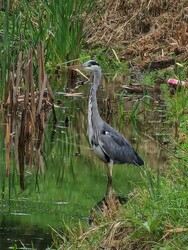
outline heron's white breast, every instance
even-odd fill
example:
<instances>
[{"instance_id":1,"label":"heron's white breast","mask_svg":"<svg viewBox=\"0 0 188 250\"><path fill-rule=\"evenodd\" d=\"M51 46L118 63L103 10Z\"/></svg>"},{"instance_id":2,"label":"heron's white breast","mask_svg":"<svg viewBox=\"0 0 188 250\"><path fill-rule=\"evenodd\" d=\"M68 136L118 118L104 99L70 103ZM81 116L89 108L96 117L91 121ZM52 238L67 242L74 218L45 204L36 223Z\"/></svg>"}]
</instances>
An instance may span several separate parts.
<instances>
[{"instance_id":1,"label":"heron's white breast","mask_svg":"<svg viewBox=\"0 0 188 250\"><path fill-rule=\"evenodd\" d=\"M99 145L96 146L94 145L92 146L95 153L103 162L107 162L105 156L104 152L103 151Z\"/></svg>"}]
</instances>

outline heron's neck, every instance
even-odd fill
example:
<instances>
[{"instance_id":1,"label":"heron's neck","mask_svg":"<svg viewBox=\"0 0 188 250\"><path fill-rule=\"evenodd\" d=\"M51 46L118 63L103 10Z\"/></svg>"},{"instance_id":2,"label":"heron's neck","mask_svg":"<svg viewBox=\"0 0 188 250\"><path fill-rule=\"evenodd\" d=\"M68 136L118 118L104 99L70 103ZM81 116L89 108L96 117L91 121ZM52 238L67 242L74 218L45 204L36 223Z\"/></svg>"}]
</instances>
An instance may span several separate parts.
<instances>
[{"instance_id":1,"label":"heron's neck","mask_svg":"<svg viewBox=\"0 0 188 250\"><path fill-rule=\"evenodd\" d=\"M99 72L95 72L94 75L94 80L92 86L90 90L89 102L88 111L88 122L91 123L92 126L94 126L95 121L98 119L100 119L99 111L98 110L97 97L96 95L98 88L101 77L101 73Z\"/></svg>"}]
</instances>

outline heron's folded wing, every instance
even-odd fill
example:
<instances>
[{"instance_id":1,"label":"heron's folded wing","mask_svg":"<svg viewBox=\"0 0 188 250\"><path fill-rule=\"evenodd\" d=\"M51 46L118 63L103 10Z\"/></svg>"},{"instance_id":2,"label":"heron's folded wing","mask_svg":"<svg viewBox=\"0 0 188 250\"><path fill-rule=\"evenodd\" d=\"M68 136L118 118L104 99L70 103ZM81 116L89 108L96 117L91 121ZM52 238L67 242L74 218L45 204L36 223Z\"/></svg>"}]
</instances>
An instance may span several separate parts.
<instances>
[{"instance_id":1,"label":"heron's folded wing","mask_svg":"<svg viewBox=\"0 0 188 250\"><path fill-rule=\"evenodd\" d=\"M130 143L120 134L117 131L113 132L109 132L105 131L104 133L100 134L99 139L99 143L100 147L102 147L106 154L116 163L133 163L135 160L135 156L134 151Z\"/></svg>"}]
</instances>

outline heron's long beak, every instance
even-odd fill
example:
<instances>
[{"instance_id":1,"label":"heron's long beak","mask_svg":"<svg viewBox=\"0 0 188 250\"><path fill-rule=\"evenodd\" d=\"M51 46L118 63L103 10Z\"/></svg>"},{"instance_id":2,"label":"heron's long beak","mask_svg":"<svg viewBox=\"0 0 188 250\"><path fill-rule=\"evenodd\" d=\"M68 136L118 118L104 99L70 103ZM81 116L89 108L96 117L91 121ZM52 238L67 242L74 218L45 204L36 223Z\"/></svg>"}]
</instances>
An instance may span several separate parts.
<instances>
[{"instance_id":1,"label":"heron's long beak","mask_svg":"<svg viewBox=\"0 0 188 250\"><path fill-rule=\"evenodd\" d=\"M68 68L73 70L77 72L81 75L86 79L89 80L89 78L80 70L82 69L87 70L89 69L86 69L90 67L85 67L82 65L71 65L73 66L69 66Z\"/></svg>"}]
</instances>

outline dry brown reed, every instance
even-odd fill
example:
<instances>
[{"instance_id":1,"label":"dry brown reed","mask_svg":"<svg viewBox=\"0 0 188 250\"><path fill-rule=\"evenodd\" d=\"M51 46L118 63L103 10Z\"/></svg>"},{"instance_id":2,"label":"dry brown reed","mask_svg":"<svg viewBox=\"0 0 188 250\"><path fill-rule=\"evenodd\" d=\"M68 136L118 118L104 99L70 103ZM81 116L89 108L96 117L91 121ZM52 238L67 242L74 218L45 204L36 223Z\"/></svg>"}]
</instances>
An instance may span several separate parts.
<instances>
[{"instance_id":1,"label":"dry brown reed","mask_svg":"<svg viewBox=\"0 0 188 250\"><path fill-rule=\"evenodd\" d=\"M20 185L22 191L25 187L24 180L24 171L27 164L31 169L34 164L37 169L37 173L43 169L42 149L43 139L43 132L45 127L45 123L48 119L51 109L53 112L54 123L58 122L57 121L54 108L54 97L48 77L45 71L44 60L44 50L42 42L40 42L37 49L30 48L26 53L19 52L16 70L12 65L11 67L8 81L9 83L9 90L4 97L5 118L6 129L5 134L6 162L6 173L8 177L10 173L10 148L12 143L14 146L17 170L20 175ZM38 76L37 81L34 72L34 66L38 69L37 76Z\"/></svg>"}]
</instances>

